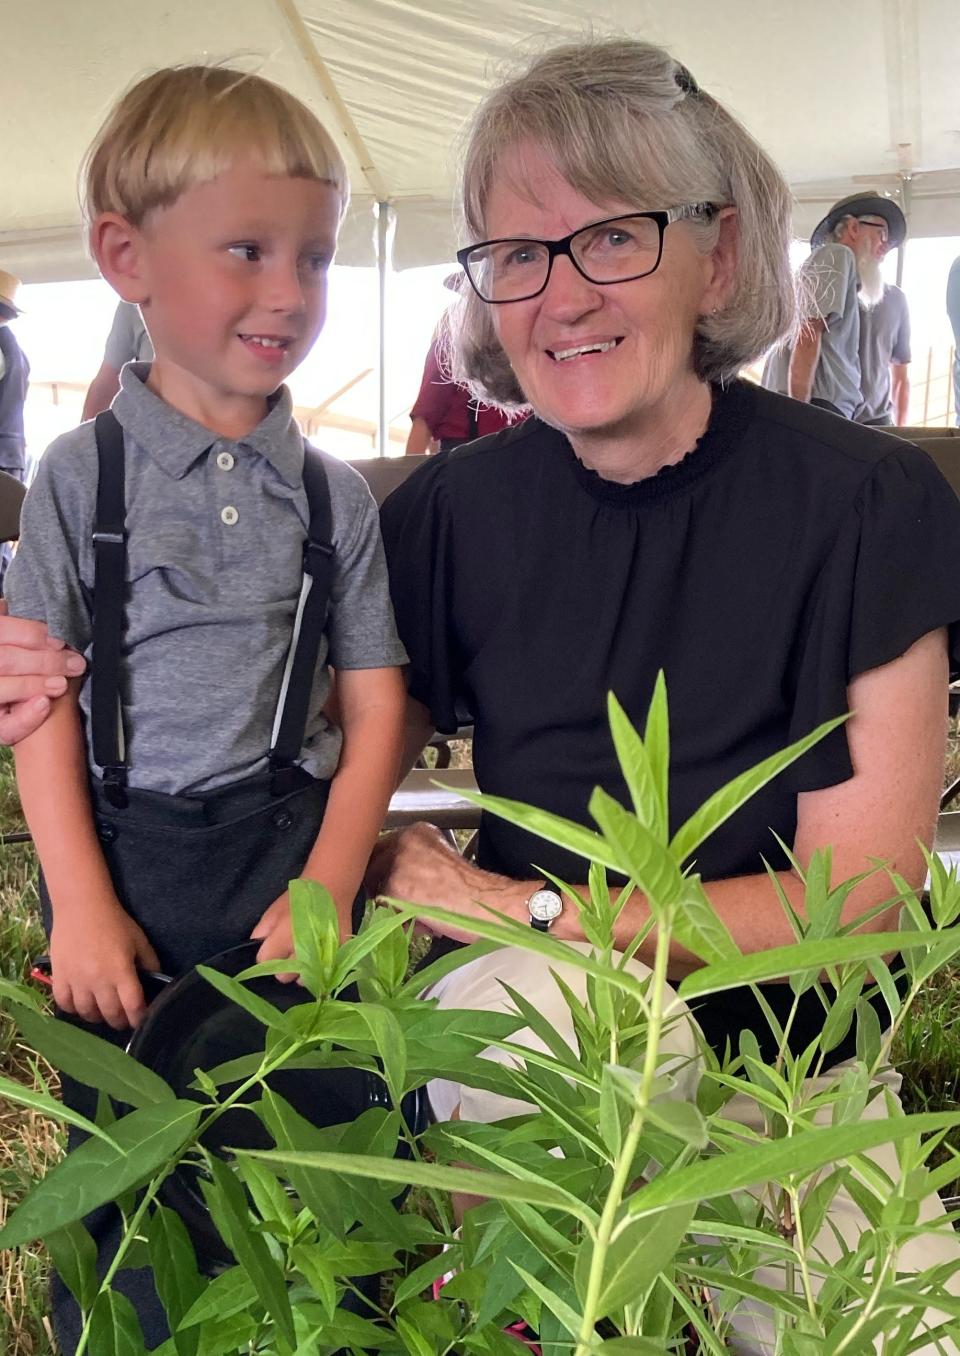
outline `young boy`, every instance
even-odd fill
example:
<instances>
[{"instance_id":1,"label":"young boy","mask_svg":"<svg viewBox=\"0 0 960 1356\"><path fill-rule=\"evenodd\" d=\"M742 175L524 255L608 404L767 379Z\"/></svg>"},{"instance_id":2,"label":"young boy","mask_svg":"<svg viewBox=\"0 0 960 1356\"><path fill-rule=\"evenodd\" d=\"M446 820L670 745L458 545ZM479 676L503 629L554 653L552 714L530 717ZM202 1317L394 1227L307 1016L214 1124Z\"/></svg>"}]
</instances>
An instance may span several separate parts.
<instances>
[{"instance_id":1,"label":"young boy","mask_svg":"<svg viewBox=\"0 0 960 1356\"><path fill-rule=\"evenodd\" d=\"M92 661L92 683L72 685L43 726L16 747L17 774L24 808L41 860L56 1002L65 1012L119 1031L138 1024L145 1006L136 968L176 973L252 935L263 961L293 954L286 882L299 874L325 883L335 900L343 934L396 778L401 742L404 652L394 628L375 507L361 477L343 463L304 446L283 380L307 354L324 321L328 272L349 193L344 165L330 138L305 106L264 79L217 67L162 70L140 82L118 103L93 144L84 169L91 248L102 273L124 300L140 305L156 353L153 363L127 365L112 412L56 440L43 459L24 507L21 544L6 585L11 614L35 619ZM337 671L338 724L323 713L330 689L329 665ZM70 1322L61 1315L61 1343L70 1351ZM310 632L320 653L310 662Z\"/></svg>"}]
</instances>

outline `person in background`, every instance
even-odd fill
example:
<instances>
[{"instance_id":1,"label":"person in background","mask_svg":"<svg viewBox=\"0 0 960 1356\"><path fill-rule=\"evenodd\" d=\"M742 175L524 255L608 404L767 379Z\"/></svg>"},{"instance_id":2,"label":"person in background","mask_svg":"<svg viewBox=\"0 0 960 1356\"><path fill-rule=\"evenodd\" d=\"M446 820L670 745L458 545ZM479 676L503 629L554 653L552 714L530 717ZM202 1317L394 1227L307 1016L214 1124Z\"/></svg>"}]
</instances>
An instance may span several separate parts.
<instances>
[{"instance_id":1,"label":"person in background","mask_svg":"<svg viewBox=\"0 0 960 1356\"><path fill-rule=\"evenodd\" d=\"M24 407L29 381L29 363L10 327L10 323L21 313L16 301L21 283L15 276L0 270L0 470L23 482L25 476L25 452Z\"/></svg>"},{"instance_id":2,"label":"person in background","mask_svg":"<svg viewBox=\"0 0 960 1356\"><path fill-rule=\"evenodd\" d=\"M0 470L22 483L26 476L26 448L24 422L24 407L29 381L29 363L10 327L10 323L21 313L16 301L21 283L15 276L0 270ZM3 581L11 553L9 544L5 542L0 547L0 595L3 590Z\"/></svg>"},{"instance_id":3,"label":"person in background","mask_svg":"<svg viewBox=\"0 0 960 1356\"><path fill-rule=\"evenodd\" d=\"M802 325L793 347L782 347L769 354L761 383L767 388L853 419L862 404L860 350L861 313L876 306L884 296L879 264L888 248L900 245L907 231L904 216L895 202L874 193L859 193L837 202L811 235L812 252L800 269L800 281L803 304Z\"/></svg>"},{"instance_id":4,"label":"person in background","mask_svg":"<svg viewBox=\"0 0 960 1356\"><path fill-rule=\"evenodd\" d=\"M859 354L860 358L862 403L855 416L857 422L874 426L908 424L910 385L908 368L911 360L909 307L903 291L894 284L885 284L881 300L873 307L861 306Z\"/></svg>"},{"instance_id":5,"label":"person in background","mask_svg":"<svg viewBox=\"0 0 960 1356\"><path fill-rule=\"evenodd\" d=\"M514 417L497 408L473 400L468 389L452 380L442 355L444 321L440 322L430 345L425 362L419 393L410 412L412 424L405 448L407 455L433 452L465 443L507 427ZM459 292L461 274L453 273L444 278L444 286L453 293Z\"/></svg>"},{"instance_id":6,"label":"person in background","mask_svg":"<svg viewBox=\"0 0 960 1356\"><path fill-rule=\"evenodd\" d=\"M952 263L948 279L946 297L946 307L954 335L954 353L953 374L954 408L956 424L960 427L960 255Z\"/></svg>"},{"instance_id":7,"label":"person in background","mask_svg":"<svg viewBox=\"0 0 960 1356\"><path fill-rule=\"evenodd\" d=\"M138 305L120 300L106 343L103 361L87 392L82 411L82 421L87 421L109 407L120 388L120 371L126 363L134 361L152 362L154 351Z\"/></svg>"},{"instance_id":8,"label":"person in background","mask_svg":"<svg viewBox=\"0 0 960 1356\"><path fill-rule=\"evenodd\" d=\"M512 417L498 409L476 402L465 387L459 385L443 372L436 338L427 353L420 390L410 413L412 424L405 448L407 455L443 450L469 442L509 426Z\"/></svg>"}]
</instances>

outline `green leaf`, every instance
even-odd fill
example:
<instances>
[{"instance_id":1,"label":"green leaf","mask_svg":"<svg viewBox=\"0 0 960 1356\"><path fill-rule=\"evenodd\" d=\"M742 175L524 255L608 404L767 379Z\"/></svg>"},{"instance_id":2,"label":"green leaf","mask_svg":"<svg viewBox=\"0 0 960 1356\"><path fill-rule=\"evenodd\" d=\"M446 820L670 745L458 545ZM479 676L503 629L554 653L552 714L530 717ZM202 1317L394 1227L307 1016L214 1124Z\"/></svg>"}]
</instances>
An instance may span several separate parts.
<instances>
[{"instance_id":1,"label":"green leaf","mask_svg":"<svg viewBox=\"0 0 960 1356\"><path fill-rule=\"evenodd\" d=\"M857 1003L862 992L867 973L866 966L858 966L844 981L824 1021L820 1049L824 1054L834 1049L842 1042L850 1030L854 1017Z\"/></svg>"},{"instance_id":2,"label":"green leaf","mask_svg":"<svg viewBox=\"0 0 960 1356\"><path fill-rule=\"evenodd\" d=\"M603 1265L603 1281L600 1299L600 1316L610 1316L628 1303L638 1303L657 1275L668 1270L685 1235L696 1208L692 1202L662 1212L655 1216L636 1219L624 1216L614 1231ZM578 1290L585 1284L586 1270L581 1268L581 1259L592 1259L592 1245L588 1242L582 1245L577 1259L578 1277Z\"/></svg>"},{"instance_id":3,"label":"green leaf","mask_svg":"<svg viewBox=\"0 0 960 1356\"><path fill-rule=\"evenodd\" d=\"M33 1049L44 1056L54 1067L85 1085L102 1091L124 1104L135 1107L174 1101L174 1092L161 1077L114 1045L71 1023L18 1006L12 1014L20 1031Z\"/></svg>"},{"instance_id":4,"label":"green leaf","mask_svg":"<svg viewBox=\"0 0 960 1356\"><path fill-rule=\"evenodd\" d=\"M112 1125L113 1144L90 1138L49 1171L21 1203L0 1233L0 1247L11 1247L26 1243L78 1220L97 1207L144 1183L161 1165L178 1153L194 1131L203 1109L197 1103L176 1100L136 1110Z\"/></svg>"},{"instance_id":5,"label":"green leaf","mask_svg":"<svg viewBox=\"0 0 960 1356\"><path fill-rule=\"evenodd\" d=\"M299 964L301 981L315 996L329 989L339 947L339 924L332 898L324 886L313 880L299 879L290 882L289 893L291 919L296 959Z\"/></svg>"},{"instance_id":6,"label":"green leaf","mask_svg":"<svg viewBox=\"0 0 960 1356\"><path fill-rule=\"evenodd\" d=\"M698 877L685 879L683 893L672 919L672 938L696 956L709 964L723 962L740 956L741 952L722 920L714 909Z\"/></svg>"},{"instance_id":7,"label":"green leaf","mask_svg":"<svg viewBox=\"0 0 960 1356\"><path fill-rule=\"evenodd\" d=\"M91 1308L97 1293L99 1284L96 1273L96 1246L89 1232L79 1220L47 1234L44 1241L55 1269L76 1300L81 1309L85 1311Z\"/></svg>"},{"instance_id":8,"label":"green leaf","mask_svg":"<svg viewBox=\"0 0 960 1356\"><path fill-rule=\"evenodd\" d=\"M664 835L667 829L669 810L669 785L670 739L667 691L664 672L661 668L657 675L645 725L643 739L649 761L656 793L663 810Z\"/></svg>"},{"instance_id":9,"label":"green leaf","mask_svg":"<svg viewBox=\"0 0 960 1356\"><path fill-rule=\"evenodd\" d=\"M345 940L340 946L335 967L334 985L338 987L354 972L367 955L378 950L393 934L403 929L405 921L387 908L377 908L365 921L360 932Z\"/></svg>"},{"instance_id":10,"label":"green leaf","mask_svg":"<svg viewBox=\"0 0 960 1356\"><path fill-rule=\"evenodd\" d=\"M259 1298L276 1323L291 1347L296 1347L296 1336L283 1271L271 1255L265 1239L251 1228L246 1198L242 1186L227 1164L212 1154L207 1163L214 1183L202 1182L205 1198L214 1188L220 1199L222 1218L227 1230L226 1241L241 1267L254 1283Z\"/></svg>"},{"instance_id":11,"label":"green leaf","mask_svg":"<svg viewBox=\"0 0 960 1356\"><path fill-rule=\"evenodd\" d=\"M879 1017L873 1005L865 999L861 999L857 1005L856 1053L858 1061L870 1069L874 1069L881 1052L883 1040Z\"/></svg>"},{"instance_id":12,"label":"green leaf","mask_svg":"<svg viewBox=\"0 0 960 1356\"><path fill-rule=\"evenodd\" d=\"M613 845L618 857L620 872L636 882L647 896L651 908L656 914L676 903L683 892L684 879L673 857L640 822L601 788L596 787L589 801L589 812L601 828L607 841Z\"/></svg>"},{"instance_id":13,"label":"green leaf","mask_svg":"<svg viewBox=\"0 0 960 1356\"><path fill-rule=\"evenodd\" d=\"M599 1124L602 1139L606 1147L611 1162L615 1161L620 1152L623 1138L624 1118L617 1086L611 1073L609 1065L604 1065L601 1075L601 1087L599 1107Z\"/></svg>"},{"instance_id":14,"label":"green leaf","mask_svg":"<svg viewBox=\"0 0 960 1356\"><path fill-rule=\"evenodd\" d=\"M684 978L678 989L679 995L688 1002L691 998L744 985L778 979L810 969L825 969L834 965L871 960L886 953L917 948L948 956L956 950L960 940L948 935L893 932L851 935L810 942L805 941L745 955L733 961L706 966Z\"/></svg>"},{"instance_id":15,"label":"green leaf","mask_svg":"<svg viewBox=\"0 0 960 1356\"><path fill-rule=\"evenodd\" d=\"M397 997L407 997L413 995L417 997L449 974L474 960L490 954L497 948L493 941L477 941L446 953L414 973L407 981L400 991ZM403 926L407 920L401 915L394 914L398 926Z\"/></svg>"},{"instance_id":16,"label":"green leaf","mask_svg":"<svg viewBox=\"0 0 960 1356\"><path fill-rule=\"evenodd\" d=\"M636 817L660 844L665 844L667 836L665 805L645 747L615 695L610 691L607 702L609 723L618 761L630 795Z\"/></svg>"},{"instance_id":17,"label":"green leaf","mask_svg":"<svg viewBox=\"0 0 960 1356\"><path fill-rule=\"evenodd\" d=\"M451 1269L450 1254L446 1252L441 1252L430 1258L401 1279L395 1288L394 1303L399 1304L423 1291Z\"/></svg>"},{"instance_id":18,"label":"green leaf","mask_svg":"<svg viewBox=\"0 0 960 1356\"><path fill-rule=\"evenodd\" d=\"M577 1065L575 1053L547 1018L518 991L501 980L500 986L510 998L517 1010L524 1019L529 1030L542 1041L546 1049L566 1068L572 1068Z\"/></svg>"},{"instance_id":19,"label":"green leaf","mask_svg":"<svg viewBox=\"0 0 960 1356\"><path fill-rule=\"evenodd\" d=\"M255 993L238 980L204 965L198 965L195 970L219 992L246 1011L267 1028L285 1031L287 1026L285 1019L286 1014Z\"/></svg>"},{"instance_id":20,"label":"green leaf","mask_svg":"<svg viewBox=\"0 0 960 1356\"><path fill-rule=\"evenodd\" d=\"M193 1246L185 1225L175 1212L157 1203L154 1207L147 1229L150 1263L157 1292L166 1313L177 1356L196 1356L200 1333L194 1328L179 1332L180 1324L205 1289L206 1283L200 1275Z\"/></svg>"},{"instance_id":21,"label":"green leaf","mask_svg":"<svg viewBox=\"0 0 960 1356\"><path fill-rule=\"evenodd\" d=\"M854 1155L862 1154L878 1146L960 1125L960 1111L919 1114L833 1127L815 1127L795 1136L771 1142L758 1143L663 1173L632 1195L624 1207L630 1215L649 1215L669 1206L690 1203L694 1204L768 1181L779 1182L808 1176L828 1164L833 1165Z\"/></svg>"},{"instance_id":22,"label":"green leaf","mask_svg":"<svg viewBox=\"0 0 960 1356\"><path fill-rule=\"evenodd\" d=\"M247 1309L257 1298L256 1288L252 1280L240 1266L235 1266L215 1277L193 1304L181 1320L180 1328L184 1329L213 1319L228 1318Z\"/></svg>"},{"instance_id":23,"label":"green leaf","mask_svg":"<svg viewBox=\"0 0 960 1356\"><path fill-rule=\"evenodd\" d=\"M46 1012L47 1008L44 1000L34 987L0 978L0 998L20 1007L26 1007L36 1012Z\"/></svg>"},{"instance_id":24,"label":"green leaf","mask_svg":"<svg viewBox=\"0 0 960 1356\"><path fill-rule=\"evenodd\" d=\"M569 1304L530 1273L514 1263L514 1267L527 1285L570 1334L574 1339L578 1336L582 1323L582 1316L576 1313Z\"/></svg>"},{"instance_id":25,"label":"green leaf","mask_svg":"<svg viewBox=\"0 0 960 1356\"><path fill-rule=\"evenodd\" d=\"M664 1356L664 1347L662 1343L648 1338L636 1336L623 1336L609 1339L590 1349L599 1356L647 1356Z\"/></svg>"},{"instance_id":26,"label":"green leaf","mask_svg":"<svg viewBox=\"0 0 960 1356\"><path fill-rule=\"evenodd\" d=\"M930 875L930 903L932 916L938 928L942 928L953 925L960 914L960 884L956 866L952 866L949 870L939 856L921 845Z\"/></svg>"},{"instance_id":27,"label":"green leaf","mask_svg":"<svg viewBox=\"0 0 960 1356\"><path fill-rule=\"evenodd\" d=\"M91 1311L89 1323L89 1350L97 1356L146 1356L146 1348L142 1331L137 1315L129 1299L121 1293L108 1290L99 1294Z\"/></svg>"},{"instance_id":28,"label":"green leaf","mask_svg":"<svg viewBox=\"0 0 960 1356\"><path fill-rule=\"evenodd\" d=\"M684 1101L656 1100L647 1107L647 1116L652 1123L672 1136L679 1139L697 1149L705 1149L709 1138L705 1121L695 1105Z\"/></svg>"},{"instance_id":29,"label":"green leaf","mask_svg":"<svg viewBox=\"0 0 960 1356\"><path fill-rule=\"evenodd\" d=\"M595 861L614 870L620 869L603 837L575 822L519 802L457 787L446 786L438 780L437 785L442 789L452 791L459 797L476 804L485 812L502 818L536 836L561 847L589 861Z\"/></svg>"},{"instance_id":30,"label":"green leaf","mask_svg":"<svg viewBox=\"0 0 960 1356\"><path fill-rule=\"evenodd\" d=\"M513 1200L559 1209L591 1226L595 1218L594 1211L570 1193L545 1181L538 1182L522 1181L501 1174L379 1157L347 1154L282 1150L237 1150L238 1155L257 1157L287 1165L308 1167L386 1182L393 1182L469 1193L497 1199Z\"/></svg>"},{"instance_id":31,"label":"green leaf","mask_svg":"<svg viewBox=\"0 0 960 1356\"><path fill-rule=\"evenodd\" d=\"M849 716L844 715L820 725L816 730L738 776L711 796L679 829L670 842L671 855L679 862L685 861L703 841L764 786L833 730L845 722Z\"/></svg>"},{"instance_id":32,"label":"green leaf","mask_svg":"<svg viewBox=\"0 0 960 1356\"><path fill-rule=\"evenodd\" d=\"M400 1024L392 1011L382 1004L362 1004L360 1010L373 1038L384 1069L385 1078L394 1104L399 1105L405 1089L406 1067L406 1040Z\"/></svg>"},{"instance_id":33,"label":"green leaf","mask_svg":"<svg viewBox=\"0 0 960 1356\"><path fill-rule=\"evenodd\" d=\"M72 1125L113 1145L113 1139L109 1133L79 1113L66 1106L57 1098L4 1076L0 1074L0 1096L12 1102L29 1108L50 1119Z\"/></svg>"},{"instance_id":34,"label":"green leaf","mask_svg":"<svg viewBox=\"0 0 960 1356\"><path fill-rule=\"evenodd\" d=\"M276 1230L282 1231L288 1239L295 1235L297 1227L296 1219L289 1194L280 1180L267 1166L252 1159L237 1160L236 1167L249 1193L255 1208L263 1220L273 1222Z\"/></svg>"},{"instance_id":35,"label":"green leaf","mask_svg":"<svg viewBox=\"0 0 960 1356\"><path fill-rule=\"evenodd\" d=\"M490 909L491 918L475 917L470 919L470 929L479 937L487 938L502 946L512 946L537 953L554 962L562 962L564 966L573 966L594 975L642 1002L646 999L647 985L630 972L616 969L578 950L566 947L555 938L524 924L494 921L502 916ZM450 923L462 928L463 920L462 915L446 909L391 898L388 902L406 917ZM620 870L614 863L613 869Z\"/></svg>"},{"instance_id":36,"label":"green leaf","mask_svg":"<svg viewBox=\"0 0 960 1356\"><path fill-rule=\"evenodd\" d=\"M319 1248L307 1245L297 1245L291 1251L291 1262L301 1273L321 1305L328 1319L333 1317L337 1303L337 1288L333 1264L323 1256Z\"/></svg>"}]
</instances>

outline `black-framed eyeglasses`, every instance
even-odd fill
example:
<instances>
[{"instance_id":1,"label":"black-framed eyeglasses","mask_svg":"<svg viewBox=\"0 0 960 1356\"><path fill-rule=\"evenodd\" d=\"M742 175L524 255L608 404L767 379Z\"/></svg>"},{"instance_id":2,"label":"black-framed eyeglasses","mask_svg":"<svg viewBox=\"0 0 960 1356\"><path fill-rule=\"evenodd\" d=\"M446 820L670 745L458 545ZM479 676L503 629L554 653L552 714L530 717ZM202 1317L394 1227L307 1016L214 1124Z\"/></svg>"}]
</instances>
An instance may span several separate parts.
<instances>
[{"instance_id":1,"label":"black-framed eyeglasses","mask_svg":"<svg viewBox=\"0 0 960 1356\"><path fill-rule=\"evenodd\" d=\"M664 210L630 213L589 224L558 240L499 238L463 248L456 255L478 297L488 304L502 304L529 299L545 291L555 258L566 255L580 274L592 284L607 285L643 278L655 272L661 261L665 227L679 220L711 219L720 208L713 203L697 203Z\"/></svg>"},{"instance_id":2,"label":"black-framed eyeglasses","mask_svg":"<svg viewBox=\"0 0 960 1356\"><path fill-rule=\"evenodd\" d=\"M855 218L861 225L865 225L879 230L883 233L882 237L884 245L889 243L889 229L888 224L884 221L873 220L863 217Z\"/></svg>"}]
</instances>

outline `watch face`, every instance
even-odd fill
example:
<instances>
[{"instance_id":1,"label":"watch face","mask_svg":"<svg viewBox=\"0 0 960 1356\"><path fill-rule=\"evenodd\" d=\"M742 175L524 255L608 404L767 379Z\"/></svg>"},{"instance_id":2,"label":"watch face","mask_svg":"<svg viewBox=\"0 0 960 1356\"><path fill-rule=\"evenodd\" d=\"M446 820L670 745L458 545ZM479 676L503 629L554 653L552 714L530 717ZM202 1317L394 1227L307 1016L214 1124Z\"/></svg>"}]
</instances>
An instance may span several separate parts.
<instances>
[{"instance_id":1,"label":"watch face","mask_svg":"<svg viewBox=\"0 0 960 1356\"><path fill-rule=\"evenodd\" d=\"M560 896L554 891L546 889L542 889L535 892L528 901L528 910L532 919L542 922L549 922L558 917L562 910L563 906Z\"/></svg>"}]
</instances>

